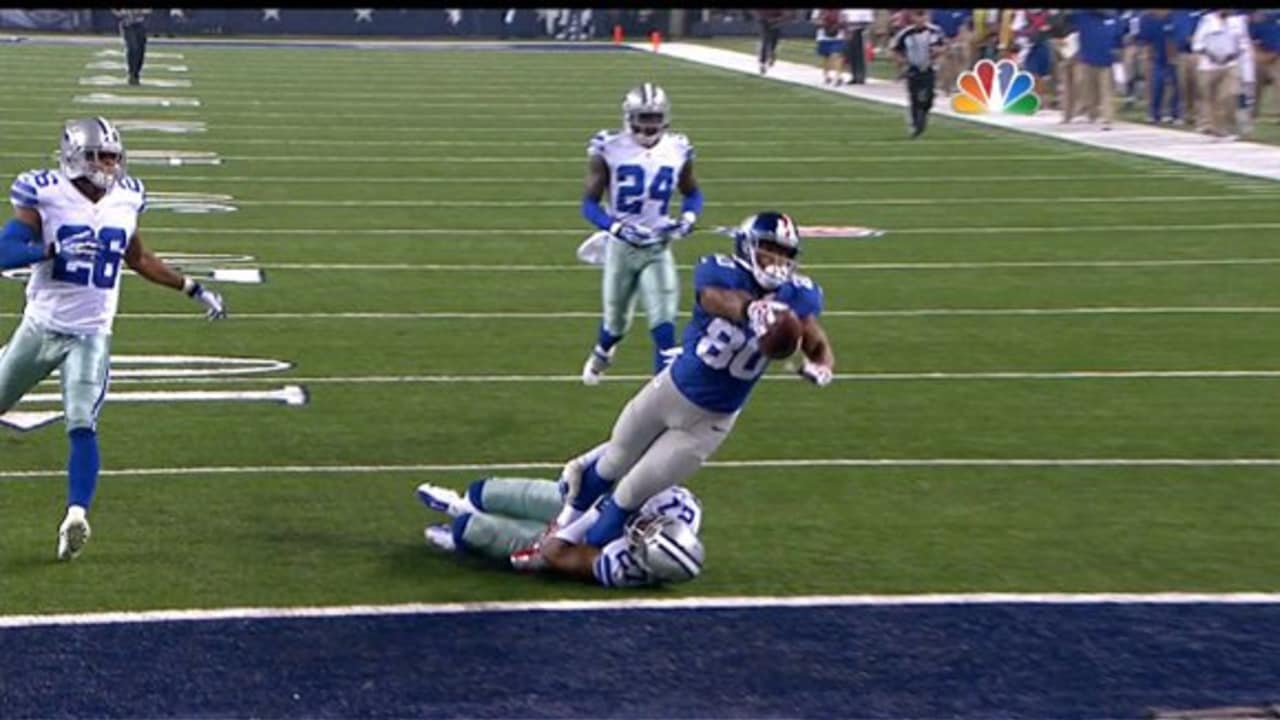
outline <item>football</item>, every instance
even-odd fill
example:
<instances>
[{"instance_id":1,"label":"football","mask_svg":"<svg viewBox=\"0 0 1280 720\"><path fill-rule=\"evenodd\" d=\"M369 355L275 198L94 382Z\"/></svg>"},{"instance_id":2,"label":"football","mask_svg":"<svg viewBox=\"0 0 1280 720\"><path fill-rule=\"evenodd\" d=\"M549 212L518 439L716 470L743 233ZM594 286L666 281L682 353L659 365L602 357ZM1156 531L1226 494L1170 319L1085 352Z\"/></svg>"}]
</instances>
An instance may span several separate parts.
<instances>
[{"instance_id":1,"label":"football","mask_svg":"<svg viewBox=\"0 0 1280 720\"><path fill-rule=\"evenodd\" d=\"M803 334L801 322L790 309L778 312L774 324L770 326L767 332L758 339L758 346L760 351L770 358L776 360L784 359L793 355L798 349Z\"/></svg>"}]
</instances>

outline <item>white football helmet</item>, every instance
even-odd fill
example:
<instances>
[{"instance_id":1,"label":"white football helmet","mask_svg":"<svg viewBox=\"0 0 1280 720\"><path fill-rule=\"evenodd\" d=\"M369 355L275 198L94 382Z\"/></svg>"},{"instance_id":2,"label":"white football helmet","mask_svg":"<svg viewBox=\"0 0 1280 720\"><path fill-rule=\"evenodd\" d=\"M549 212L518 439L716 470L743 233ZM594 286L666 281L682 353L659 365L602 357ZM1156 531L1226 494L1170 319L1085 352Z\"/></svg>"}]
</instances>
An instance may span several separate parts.
<instances>
[{"instance_id":1,"label":"white football helmet","mask_svg":"<svg viewBox=\"0 0 1280 720\"><path fill-rule=\"evenodd\" d=\"M660 87L652 83L645 83L630 90L626 95L622 104L624 128L637 143L645 147L654 147L670 125L670 105L665 91Z\"/></svg>"},{"instance_id":2,"label":"white football helmet","mask_svg":"<svg viewBox=\"0 0 1280 720\"><path fill-rule=\"evenodd\" d=\"M106 190L126 174L126 162L125 149L118 130L103 117L67 121L61 138L59 155L60 167L64 175L71 179L83 177L102 190ZM112 164L108 158L115 158Z\"/></svg>"},{"instance_id":3,"label":"white football helmet","mask_svg":"<svg viewBox=\"0 0 1280 720\"><path fill-rule=\"evenodd\" d=\"M700 574L704 559L704 548L697 534L684 522L668 515L639 515L626 528L628 541L639 565L647 571L654 582L678 583L694 579Z\"/></svg>"}]
</instances>

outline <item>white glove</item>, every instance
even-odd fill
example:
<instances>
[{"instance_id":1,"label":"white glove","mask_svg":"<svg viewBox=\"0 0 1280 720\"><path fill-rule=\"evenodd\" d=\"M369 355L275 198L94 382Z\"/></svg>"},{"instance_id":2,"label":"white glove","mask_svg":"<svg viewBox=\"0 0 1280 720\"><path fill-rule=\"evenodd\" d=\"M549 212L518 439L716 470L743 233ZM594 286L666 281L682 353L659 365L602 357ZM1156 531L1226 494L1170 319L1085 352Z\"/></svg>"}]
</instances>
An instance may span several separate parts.
<instances>
[{"instance_id":1,"label":"white glove","mask_svg":"<svg viewBox=\"0 0 1280 720\"><path fill-rule=\"evenodd\" d=\"M831 368L825 365L819 364L806 359L802 368L800 369L799 374L805 379L820 387L823 387L831 383L833 379L833 374Z\"/></svg>"},{"instance_id":2,"label":"white glove","mask_svg":"<svg viewBox=\"0 0 1280 720\"><path fill-rule=\"evenodd\" d=\"M201 303L206 309L206 316L210 321L227 318L227 315L222 297L219 293L205 288L199 283L187 277L184 284L184 293Z\"/></svg>"},{"instance_id":3,"label":"white glove","mask_svg":"<svg viewBox=\"0 0 1280 720\"><path fill-rule=\"evenodd\" d=\"M635 245L643 244L654 239L654 232L645 226L619 220L614 222L609 229L610 234L625 242Z\"/></svg>"},{"instance_id":4,"label":"white glove","mask_svg":"<svg viewBox=\"0 0 1280 720\"><path fill-rule=\"evenodd\" d=\"M65 262L94 262L99 254L100 246L92 229L87 228L81 232L62 239L55 239L52 244L52 256L60 258Z\"/></svg>"},{"instance_id":5,"label":"white glove","mask_svg":"<svg viewBox=\"0 0 1280 720\"><path fill-rule=\"evenodd\" d=\"M691 211L687 211L682 214L678 220L669 220L665 226L659 230L659 234L670 241L680 240L688 236L692 231L697 220L697 216Z\"/></svg>"},{"instance_id":6,"label":"white glove","mask_svg":"<svg viewBox=\"0 0 1280 720\"><path fill-rule=\"evenodd\" d=\"M764 298L751 302L747 307L747 317L752 333L757 336L764 335L776 320L778 312L789 309L789 307L784 303Z\"/></svg>"}]
</instances>

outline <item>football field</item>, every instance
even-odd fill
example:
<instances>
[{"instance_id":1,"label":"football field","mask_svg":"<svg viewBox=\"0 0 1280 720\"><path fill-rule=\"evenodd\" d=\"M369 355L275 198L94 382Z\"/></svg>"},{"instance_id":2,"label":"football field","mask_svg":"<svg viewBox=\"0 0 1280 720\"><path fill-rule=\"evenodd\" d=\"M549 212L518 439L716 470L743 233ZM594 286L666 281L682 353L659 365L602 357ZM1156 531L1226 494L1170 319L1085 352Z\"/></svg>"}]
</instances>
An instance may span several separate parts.
<instances>
[{"instance_id":1,"label":"football field","mask_svg":"<svg viewBox=\"0 0 1280 720\"><path fill-rule=\"evenodd\" d=\"M124 72L85 66L120 61L97 46L0 45L0 176L50 166L64 119L99 114L121 124L131 167L152 198L139 230L146 246L215 279L231 318L211 325L184 296L127 275L111 348L119 363L99 425L103 472L92 514L93 540L74 564L53 561L65 497L66 438L60 421L0 436L0 614L582 599L961 593L1224 593L1280 590L1276 485L1280 475L1280 185L936 118L922 139L907 141L902 111L635 51L387 51L151 45L144 79L190 80L190 87L91 86L80 79ZM732 244L710 229L774 207L806 226L863 226L885 231L875 239L807 238L800 268L825 288L824 325L837 353L837 380L817 389L773 363L724 446L690 484L705 506L706 572L692 584L630 593L508 572L428 550L422 527L440 520L413 497L420 481L458 487L492 473L554 478L564 460L605 439L619 410L647 378L653 356L642 313L619 349L607 383L585 388L577 377L599 325L600 272L573 257L591 228L578 215L589 137L621 123L621 95L644 80L662 84L673 101L673 129L691 137L706 205L698 231L678 244L682 319L692 303L691 263ZM0 328L7 337L22 314L23 284L0 280ZM18 411L56 412L57 381L47 381ZM155 106L115 103L149 97Z\"/></svg>"}]
</instances>

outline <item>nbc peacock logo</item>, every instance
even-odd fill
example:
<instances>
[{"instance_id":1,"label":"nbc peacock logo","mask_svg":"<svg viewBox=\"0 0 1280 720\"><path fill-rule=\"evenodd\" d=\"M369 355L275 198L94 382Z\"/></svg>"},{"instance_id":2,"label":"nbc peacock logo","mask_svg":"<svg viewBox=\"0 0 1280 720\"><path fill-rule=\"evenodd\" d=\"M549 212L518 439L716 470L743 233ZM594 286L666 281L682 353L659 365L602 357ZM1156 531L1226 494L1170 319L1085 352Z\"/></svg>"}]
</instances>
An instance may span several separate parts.
<instances>
[{"instance_id":1,"label":"nbc peacock logo","mask_svg":"<svg viewBox=\"0 0 1280 720\"><path fill-rule=\"evenodd\" d=\"M1029 73L1020 70L1012 60L1002 59L997 63L984 58L976 64L973 70L962 73L957 81L958 94L952 96L951 105L956 112L968 114L996 113L1000 112L1027 115L1035 114L1040 105L1040 99L1034 92L1034 79Z\"/></svg>"}]
</instances>

